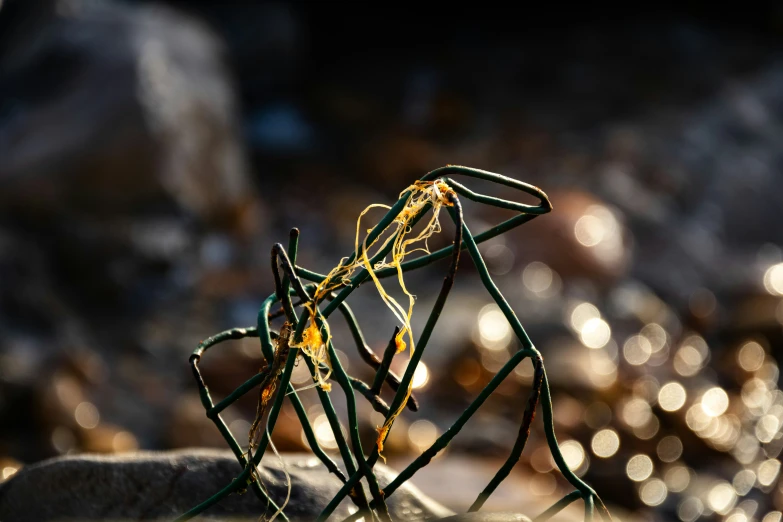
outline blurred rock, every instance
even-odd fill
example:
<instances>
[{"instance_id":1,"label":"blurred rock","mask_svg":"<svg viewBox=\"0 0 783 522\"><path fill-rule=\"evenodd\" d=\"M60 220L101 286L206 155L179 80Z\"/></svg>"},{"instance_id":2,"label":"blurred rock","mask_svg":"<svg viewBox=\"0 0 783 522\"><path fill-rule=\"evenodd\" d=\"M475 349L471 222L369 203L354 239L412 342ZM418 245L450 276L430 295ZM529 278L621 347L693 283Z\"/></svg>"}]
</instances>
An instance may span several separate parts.
<instances>
[{"instance_id":1,"label":"blurred rock","mask_svg":"<svg viewBox=\"0 0 783 522\"><path fill-rule=\"evenodd\" d=\"M249 177L237 119L236 95L221 42L201 21L168 7L110 1L47 0L40 2L5 2L0 19L0 274L0 359L5 370L0 373L0 396L15 400L13 405L0 400L0 423L14 428L4 432L5 443L26 461L51 456L50 435L59 428L68 449L91 448L102 451L114 447L114 433L97 431L81 438L72 413L81 400L103 401L121 409L119 425L130 420L142 440L164 439L148 421L151 407L170 408L176 396L158 384L176 385L169 371L138 371L190 341L181 329L199 337L199 331L181 322L184 314L210 334L210 309L180 311L181 297L222 268L217 255L201 256L216 236L229 245L226 255L237 283L215 285L236 295L261 276L249 276L242 263L257 266L248 244L265 237L262 207ZM155 329L145 327L146 317L160 317L160 309L172 310ZM31 422L37 424L38 438L23 435ZM71 381L55 391L64 375ZM65 404L62 391L73 390ZM142 380L143 390L131 389Z\"/></svg>"},{"instance_id":2,"label":"blurred rock","mask_svg":"<svg viewBox=\"0 0 783 522\"><path fill-rule=\"evenodd\" d=\"M55 459L24 468L0 488L0 518L6 520L42 522L61 519L98 520L148 520L179 515L208 498L230 482L241 470L233 455L229 451L188 450L168 453L141 452L109 457L85 455ZM291 479L291 497L285 513L293 520L312 520L340 488L340 482L324 468L318 460L309 455L284 455L286 467ZM415 487L405 484L387 500L390 512L394 520L421 520L449 516L451 512L426 497ZM204 513L204 517L246 516L253 521L267 509L252 492L248 491L241 495L231 495ZM261 475L266 487L279 506L286 494L285 476L277 459L273 457L264 460ZM381 484L387 483L396 475L387 467L380 464L376 467ZM349 516L350 501L344 501L335 513L337 519Z\"/></svg>"},{"instance_id":3,"label":"blurred rock","mask_svg":"<svg viewBox=\"0 0 783 522\"><path fill-rule=\"evenodd\" d=\"M523 515L514 513L491 513L476 512L470 513L461 514L441 519L444 522L530 522L529 518Z\"/></svg>"},{"instance_id":4,"label":"blurred rock","mask_svg":"<svg viewBox=\"0 0 783 522\"><path fill-rule=\"evenodd\" d=\"M0 171L0 229L8 229L11 244L41 251L42 258L60 260L56 267L43 260L39 269L54 274L54 281L81 286L81 300L116 301L119 293L125 301L165 295L167 291L192 284L197 253L202 228L222 229L237 238L257 237L264 231L261 207L250 180L239 136L234 89L226 69L221 42L199 21L169 8L103 1L52 0L34 5L15 4L16 23L3 35L0 69Z\"/></svg>"},{"instance_id":5,"label":"blurred rock","mask_svg":"<svg viewBox=\"0 0 783 522\"><path fill-rule=\"evenodd\" d=\"M56 215L61 212L95 213L107 216L120 216L173 199L178 205L201 218L223 220L252 199L236 128L233 89L224 66L220 42L199 22L173 10L152 6L135 6L107 1L91 2L60 0L44 2L31 26L19 23L5 38L0 63L0 92L9 109L0 120L0 179L4 204L33 214Z\"/></svg>"}]
</instances>

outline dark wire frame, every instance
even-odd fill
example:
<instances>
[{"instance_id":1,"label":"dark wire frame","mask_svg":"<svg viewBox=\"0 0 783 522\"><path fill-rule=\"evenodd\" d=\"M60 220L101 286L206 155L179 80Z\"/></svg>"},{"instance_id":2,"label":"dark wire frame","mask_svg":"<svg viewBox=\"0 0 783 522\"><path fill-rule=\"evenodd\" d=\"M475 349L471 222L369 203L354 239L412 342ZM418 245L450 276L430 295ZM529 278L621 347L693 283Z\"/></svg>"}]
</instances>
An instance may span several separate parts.
<instances>
[{"instance_id":1,"label":"dark wire frame","mask_svg":"<svg viewBox=\"0 0 783 522\"><path fill-rule=\"evenodd\" d=\"M581 497L584 501L585 521L592 522L596 507L603 521L612 521L611 515L597 493L569 469L560 451L554 430L551 394L542 356L534 346L513 310L493 281L476 245L504 233L553 209L548 198L539 188L502 175L462 166L446 166L428 173L420 181L443 180L454 192L448 194L449 206L444 206L455 224L455 237L452 245L401 264L401 271L413 270L450 256L450 267L402 378L390 372L389 367L396 350L395 344L396 330L381 360L366 344L357 322L345 299L371 276L366 269L359 270L337 293L329 293L323 311L314 303L315 318L324 338L333 370L332 376L346 396L350 447L346 441L329 393L316 385L316 390L335 437L347 476L319 445L302 403L290 381L300 348L290 349L277 385L277 392L268 414L265 430L252 454L244 452L220 415L222 411L266 379L274 358L276 333L271 331L270 320L284 315L294 330L294 342L299 343L311 312L305 307L297 318L295 308L313 304L312 291L326 276L296 265L299 231L292 228L287 251L278 243L272 249L272 268L277 291L262 302L256 328L235 328L203 340L189 359L207 417L212 419L244 470L221 490L175 520L179 522L193 518L232 493L251 487L256 495L274 509L279 508L253 476L266 450L284 400L288 397L302 426L307 441L314 455L344 484L319 515L318 521L326 520L346 496L359 508L346 522L369 515L387 522L391 520L385 500L447 445L498 386L526 358L531 358L534 368L533 383L517 438L505 462L469 508L469 512L478 511L518 461L527 441L537 406L541 404L546 440L557 468L575 489L535 518L533 522L544 522ZM380 455L376 444L367 457L359 437L355 390L363 395L377 411L389 418L404 402L415 372L453 285L462 249L467 250L477 269L482 283L508 321L521 347L496 374L477 397L442 435L382 490L373 471ZM268 367L238 387L215 405L197 366L206 351L224 341L258 336ZM335 352L333 341L326 333L326 321L338 309L346 321L362 359L377 371L373 383L369 385L347 374ZM478 203L514 211L520 214L473 236L464 221L459 196ZM536 206L501 199L477 193L451 179L448 175L459 175L490 181L532 195L540 201ZM391 225L403 209L411 193L407 190L369 233L359 252L354 252L341 263L351 263ZM390 407L378 396L384 381L396 392ZM393 246L389 241L371 259L371 266L384 259ZM379 279L397 274L395 266L374 271ZM410 222L414 226L429 210L428 204ZM309 357L302 357L314 377L317 370ZM405 405L414 412L419 408L412 395ZM368 499L360 482L366 479L372 499ZM282 308L272 313L271 306L281 302ZM292 302L291 295L297 295L298 302ZM281 520L288 520L284 513L280 513ZM313 282L305 286L302 279Z\"/></svg>"}]
</instances>

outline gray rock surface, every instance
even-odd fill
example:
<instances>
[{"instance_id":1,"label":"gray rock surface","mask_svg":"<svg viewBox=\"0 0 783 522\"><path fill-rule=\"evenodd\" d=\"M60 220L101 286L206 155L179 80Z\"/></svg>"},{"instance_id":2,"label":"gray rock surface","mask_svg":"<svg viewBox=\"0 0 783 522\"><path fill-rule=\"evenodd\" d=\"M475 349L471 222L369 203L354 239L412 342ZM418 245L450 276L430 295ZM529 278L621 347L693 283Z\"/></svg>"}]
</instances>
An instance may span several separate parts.
<instances>
[{"instance_id":1,"label":"gray rock surface","mask_svg":"<svg viewBox=\"0 0 783 522\"><path fill-rule=\"evenodd\" d=\"M515 513L503 512L494 513L474 512L455 515L441 519L441 522L530 522L529 518L523 515Z\"/></svg>"},{"instance_id":2,"label":"gray rock surface","mask_svg":"<svg viewBox=\"0 0 783 522\"><path fill-rule=\"evenodd\" d=\"M172 519L208 498L231 481L242 470L229 450L191 449L170 452L141 452L108 456L80 455L55 458L24 468L0 487L0 519L4 522L42 522L58 520L94 521L99 520L141 520ZM291 479L291 497L285 512L291 520L313 520L342 485L313 455L288 454L283 456ZM415 487L405 484L388 499L391 516L396 520L425 520L449 516L454 514L425 496ZM250 490L241 495L233 494L203 513L204 518L255 520L267 509ZM278 460L271 456L262 461L262 480L276 503L282 502L286 493L285 477ZM391 469L379 464L376 468L381 485L387 484L396 475ZM347 517L353 510L351 501L344 501L332 517L337 521Z\"/></svg>"}]
</instances>

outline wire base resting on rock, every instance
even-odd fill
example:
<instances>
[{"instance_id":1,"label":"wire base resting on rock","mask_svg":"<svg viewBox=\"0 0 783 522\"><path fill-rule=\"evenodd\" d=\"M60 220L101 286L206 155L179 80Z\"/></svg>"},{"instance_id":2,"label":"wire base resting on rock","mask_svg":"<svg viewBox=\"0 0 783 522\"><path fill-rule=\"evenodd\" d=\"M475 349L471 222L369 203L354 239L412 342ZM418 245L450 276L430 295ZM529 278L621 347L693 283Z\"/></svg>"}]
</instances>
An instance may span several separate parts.
<instances>
[{"instance_id":1,"label":"wire base resting on rock","mask_svg":"<svg viewBox=\"0 0 783 522\"><path fill-rule=\"evenodd\" d=\"M189 358L206 413L224 437L244 470L230 484L180 517L179 521L189 520L232 493L250 488L269 506L274 518L287 519L283 508L269 498L255 471L266 451L284 399L290 399L312 451L344 485L320 513L319 520L326 520L344 498L349 497L358 509L347 521L362 517L391 521L385 500L444 448L506 377L528 356L534 365L533 383L517 438L506 461L470 507L471 512L479 510L518 461L526 443L537 405L541 403L546 439L557 467L575 489L535 519L543 522L577 499L584 500L586 521L592 521L595 508L606 522L612 518L596 492L569 469L560 451L554 431L550 389L542 359L515 314L491 278L476 245L501 234L552 210L546 194L538 188L498 174L460 166L448 166L432 171L404 191L394 206L370 205L358 218L356 234L356 250L326 276L295 265L299 232L293 228L287 250L278 243L272 249L271 262L277 290L261 304L257 327L231 329L204 340ZM415 411L418 406L411 394L413 377L452 287L463 248L467 250L480 275L481 281L508 321L521 346L454 423L439 438L382 490L373 471L394 420L406 406ZM267 366L215 405L197 366L206 351L223 341L258 336ZM345 298L370 278L385 302L400 322L381 360L368 347ZM448 257L452 261L425 326L414 344L410 323L415 298L405 288L403 273ZM320 447L301 402L289 379L300 355L308 368L338 445L345 473ZM348 324L362 359L377 371L371 385L348 375L336 355L328 321L333 312L339 310ZM248 435L248 450L245 454L219 414L254 387L259 387L258 412ZM516 216L474 236L464 222L460 198L518 212ZM535 206L477 194L449 177L459 175L493 182L535 196L540 202ZM378 426L378 439L367 455L360 440L355 395L357 391L386 417L383 426ZM426 239L440 231L439 213L444 208L455 224L454 245L429 253ZM347 398L349 446L330 397L331 380L335 380ZM377 206L389 210L360 242L362 216ZM385 292L381 280L394 275L409 301L406 308ZM410 348L410 360L401 379L388 370L395 354ZM384 382L397 392L389 407L378 395ZM285 322L278 332L271 331L270 320L284 315ZM429 215L421 232L413 232L414 227ZM423 251L421 256L403 262L405 255ZM368 483L371 498L367 498L362 480ZM282 305L280 310L270 311L275 302Z\"/></svg>"}]
</instances>

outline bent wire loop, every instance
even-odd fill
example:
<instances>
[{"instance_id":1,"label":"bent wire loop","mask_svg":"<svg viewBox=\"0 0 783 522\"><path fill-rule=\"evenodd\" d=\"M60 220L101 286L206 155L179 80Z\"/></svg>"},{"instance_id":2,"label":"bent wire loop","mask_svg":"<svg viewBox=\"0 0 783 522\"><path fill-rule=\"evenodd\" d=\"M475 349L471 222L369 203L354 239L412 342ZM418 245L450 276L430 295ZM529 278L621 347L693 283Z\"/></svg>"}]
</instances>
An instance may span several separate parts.
<instances>
[{"instance_id":1,"label":"bent wire loop","mask_svg":"<svg viewBox=\"0 0 783 522\"><path fill-rule=\"evenodd\" d=\"M537 517L534 522L546 521L580 497L585 503L585 521L592 521L596 507L603 521L612 520L608 510L596 492L569 469L559 449L554 429L550 387L541 355L532 343L516 315L490 276L477 245L550 211L552 207L545 193L536 187L502 175L462 166L445 166L423 176L419 182L444 182L450 189L446 209L456 226L453 245L401 263L402 272L422 267L449 256L451 261L441 289L402 377L390 372L389 367L396 350L397 328L381 359L365 343L360 327L345 299L372 275L364 268L343 283L338 291L329 293L322 309L312 299L317 285L328 277L296 265L299 234L298 229L292 229L287 250L277 243L273 248L271 259L276 291L264 300L259 310L256 327L236 328L203 340L189 358L207 416L216 426L243 468L242 472L221 490L180 516L177 521L189 520L232 493L243 491L249 487L274 512L279 509L256 477L255 471L266 450L284 400L290 401L301 424L307 442L314 454L344 485L323 509L317 520L326 520L347 496L359 509L345 521L366 517L391 520L385 500L450 443L468 421L500 384L525 358L530 358L534 367L532 388L526 404L517 438L506 460L469 508L470 512L479 510L518 461L528 439L537 406L541 406L546 440L555 463L564 477L575 489ZM413 412L419 408L415 398L406 401L412 380L453 284L462 250L467 250L487 291L505 316L521 346L449 428L382 490L373 469L380 456L378 444L367 454L360 441L355 394L357 390L388 422L404 402ZM343 469L320 447L299 396L289 381L300 350L291 346L280 374L275 396L267 415L266 428L257 445L244 452L220 414L240 397L259 386L272 370L277 333L270 330L270 321L283 315L294 330L293 340L299 343L312 310L307 307L314 308L314 316L324 338L332 368L331 378L339 385L346 398L348 417L347 442L328 390L315 386L338 446ZM225 341L258 336L267 367L215 404L199 370L201 359L209 349ZM347 374L335 352L333 341L327 334L327 320L338 309L348 326L361 358L376 371L373 382L368 384ZM517 212L515 216L474 236L463 220L460 197L474 202ZM538 199L536 206L476 193L450 178L457 175L493 182L528 194ZM364 243L342 263L351 263L390 226L404 208L411 191L407 190L368 234ZM370 260L373 267L387 256L392 246L387 242ZM384 382L396 393L390 406L379 396ZM397 275L397 267L387 267L374 270L375 278ZM320 370L310 358L303 357L313 378ZM413 226L429 209L425 206L412 221ZM370 496L365 491L362 481L366 482ZM284 511L277 516L287 521ZM270 310L279 302L280 310Z\"/></svg>"}]
</instances>

